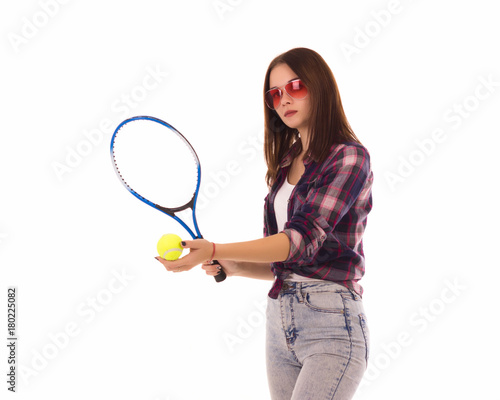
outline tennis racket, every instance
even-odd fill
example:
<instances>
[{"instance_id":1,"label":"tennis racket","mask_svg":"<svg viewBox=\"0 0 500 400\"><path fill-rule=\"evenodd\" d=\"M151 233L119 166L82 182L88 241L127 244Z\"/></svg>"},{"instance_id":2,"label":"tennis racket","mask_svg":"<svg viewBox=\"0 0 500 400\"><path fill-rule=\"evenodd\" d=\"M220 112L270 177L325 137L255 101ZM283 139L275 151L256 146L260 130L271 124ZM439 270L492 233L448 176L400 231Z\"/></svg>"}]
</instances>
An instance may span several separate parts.
<instances>
[{"instance_id":1,"label":"tennis racket","mask_svg":"<svg viewBox=\"0 0 500 400\"><path fill-rule=\"evenodd\" d=\"M110 153L114 169L121 182L129 192L141 201L174 219L188 232L193 239L202 239L196 217L196 203L200 187L201 177L201 168L199 159L194 149L187 139L171 125L157 118L146 116L137 116L125 120L118 125L111 139ZM217 282L222 282L226 277L225 272L221 269L219 274L214 277ZM184 223L190 210L193 229ZM220 264L214 260L214 264Z\"/></svg>"}]
</instances>

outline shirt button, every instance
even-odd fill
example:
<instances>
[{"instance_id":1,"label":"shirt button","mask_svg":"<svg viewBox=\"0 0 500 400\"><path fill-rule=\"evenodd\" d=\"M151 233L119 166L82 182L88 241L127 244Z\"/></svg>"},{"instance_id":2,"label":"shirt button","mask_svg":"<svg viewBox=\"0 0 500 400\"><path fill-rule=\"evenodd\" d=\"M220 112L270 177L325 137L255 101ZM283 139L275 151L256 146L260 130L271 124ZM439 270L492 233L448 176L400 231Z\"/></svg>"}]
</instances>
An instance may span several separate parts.
<instances>
[{"instance_id":1,"label":"shirt button","mask_svg":"<svg viewBox=\"0 0 500 400\"><path fill-rule=\"evenodd\" d=\"M289 284L285 283L284 283L282 287L282 290L288 290L290 288Z\"/></svg>"}]
</instances>

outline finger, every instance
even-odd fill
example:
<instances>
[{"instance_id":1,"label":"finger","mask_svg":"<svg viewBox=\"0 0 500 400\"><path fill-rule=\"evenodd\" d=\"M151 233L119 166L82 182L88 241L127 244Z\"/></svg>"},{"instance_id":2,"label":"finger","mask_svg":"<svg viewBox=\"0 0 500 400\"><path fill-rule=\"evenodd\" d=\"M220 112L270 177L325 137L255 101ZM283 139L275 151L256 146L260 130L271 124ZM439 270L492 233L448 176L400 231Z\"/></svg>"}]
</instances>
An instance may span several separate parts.
<instances>
[{"instance_id":1,"label":"finger","mask_svg":"<svg viewBox=\"0 0 500 400\"><path fill-rule=\"evenodd\" d=\"M202 264L202 269L209 270L215 270L219 271L223 268L222 267L220 264L211 262L207 261Z\"/></svg>"},{"instance_id":2,"label":"finger","mask_svg":"<svg viewBox=\"0 0 500 400\"><path fill-rule=\"evenodd\" d=\"M218 273L218 270L213 266L206 264L201 268L203 269L208 273Z\"/></svg>"},{"instance_id":3,"label":"finger","mask_svg":"<svg viewBox=\"0 0 500 400\"><path fill-rule=\"evenodd\" d=\"M180 269L181 267L178 262L166 260L160 257L155 257L155 259L159 261L168 271L176 271Z\"/></svg>"},{"instance_id":4,"label":"finger","mask_svg":"<svg viewBox=\"0 0 500 400\"><path fill-rule=\"evenodd\" d=\"M215 276L219 274L221 272L216 268L213 267L215 266L207 265L206 267L202 267L206 272L207 275L211 276Z\"/></svg>"},{"instance_id":5,"label":"finger","mask_svg":"<svg viewBox=\"0 0 500 400\"><path fill-rule=\"evenodd\" d=\"M197 247L195 241L193 240L185 240L181 242L181 246L184 248L188 249L192 248L196 248Z\"/></svg>"},{"instance_id":6,"label":"finger","mask_svg":"<svg viewBox=\"0 0 500 400\"><path fill-rule=\"evenodd\" d=\"M187 254L183 257L181 257L175 260L167 260L159 256L155 257L155 259L156 259L164 265L173 268L181 267L185 265L187 262L185 259L190 256Z\"/></svg>"},{"instance_id":7,"label":"finger","mask_svg":"<svg viewBox=\"0 0 500 400\"><path fill-rule=\"evenodd\" d=\"M155 257L156 260L160 262L160 263L166 267L165 260L161 257L157 257L159 256Z\"/></svg>"},{"instance_id":8,"label":"finger","mask_svg":"<svg viewBox=\"0 0 500 400\"><path fill-rule=\"evenodd\" d=\"M164 262L159 259L158 259L164 266L167 270L167 271L176 273L178 272L182 272L185 270L181 267L178 267L172 266L170 262L168 261Z\"/></svg>"},{"instance_id":9,"label":"finger","mask_svg":"<svg viewBox=\"0 0 500 400\"><path fill-rule=\"evenodd\" d=\"M202 267L206 272L207 275L211 276L215 276L219 274L221 270L221 266L216 264L203 264Z\"/></svg>"}]
</instances>

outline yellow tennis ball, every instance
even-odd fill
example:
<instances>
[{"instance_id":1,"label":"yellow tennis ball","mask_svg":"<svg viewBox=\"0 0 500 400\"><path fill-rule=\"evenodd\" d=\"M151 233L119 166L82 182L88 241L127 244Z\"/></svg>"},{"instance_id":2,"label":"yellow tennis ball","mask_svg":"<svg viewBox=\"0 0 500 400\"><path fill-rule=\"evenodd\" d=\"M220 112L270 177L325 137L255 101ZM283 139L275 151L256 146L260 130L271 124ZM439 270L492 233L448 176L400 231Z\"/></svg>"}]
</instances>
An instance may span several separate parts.
<instances>
[{"instance_id":1,"label":"yellow tennis ball","mask_svg":"<svg viewBox=\"0 0 500 400\"><path fill-rule=\"evenodd\" d=\"M167 260L177 260L181 255L183 250L181 244L182 239L178 235L172 234L164 234L159 240L157 244L157 250L159 255L163 258Z\"/></svg>"}]
</instances>

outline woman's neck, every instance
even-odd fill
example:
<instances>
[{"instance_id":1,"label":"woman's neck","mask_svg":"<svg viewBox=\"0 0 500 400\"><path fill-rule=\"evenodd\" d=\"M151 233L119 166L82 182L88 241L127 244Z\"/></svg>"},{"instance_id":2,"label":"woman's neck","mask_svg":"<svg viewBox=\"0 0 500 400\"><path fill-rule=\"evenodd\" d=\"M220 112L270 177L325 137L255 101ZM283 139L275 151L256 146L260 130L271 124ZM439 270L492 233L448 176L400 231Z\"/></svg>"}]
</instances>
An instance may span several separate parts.
<instances>
[{"instance_id":1,"label":"woman's neck","mask_svg":"<svg viewBox=\"0 0 500 400\"><path fill-rule=\"evenodd\" d=\"M307 130L300 130L299 133L302 147L302 151L300 155L301 158L303 158L303 156L308 149L309 143L309 134Z\"/></svg>"}]
</instances>

